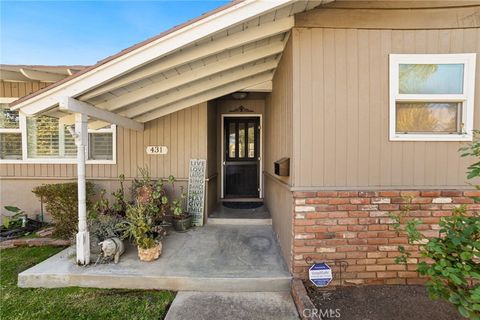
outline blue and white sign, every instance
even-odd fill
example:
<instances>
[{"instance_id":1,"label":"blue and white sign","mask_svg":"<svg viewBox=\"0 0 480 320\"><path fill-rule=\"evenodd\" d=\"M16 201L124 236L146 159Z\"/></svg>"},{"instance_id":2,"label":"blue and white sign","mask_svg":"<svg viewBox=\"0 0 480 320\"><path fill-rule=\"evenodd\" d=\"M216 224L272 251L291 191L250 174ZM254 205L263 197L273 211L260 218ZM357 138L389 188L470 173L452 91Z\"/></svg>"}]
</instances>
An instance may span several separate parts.
<instances>
[{"instance_id":1,"label":"blue and white sign","mask_svg":"<svg viewBox=\"0 0 480 320\"><path fill-rule=\"evenodd\" d=\"M313 265L312 265L309 270L309 278L311 282L315 284L315 286L320 287L324 287L328 285L331 281L333 278L332 271L330 267L325 263L317 263Z\"/></svg>"}]
</instances>

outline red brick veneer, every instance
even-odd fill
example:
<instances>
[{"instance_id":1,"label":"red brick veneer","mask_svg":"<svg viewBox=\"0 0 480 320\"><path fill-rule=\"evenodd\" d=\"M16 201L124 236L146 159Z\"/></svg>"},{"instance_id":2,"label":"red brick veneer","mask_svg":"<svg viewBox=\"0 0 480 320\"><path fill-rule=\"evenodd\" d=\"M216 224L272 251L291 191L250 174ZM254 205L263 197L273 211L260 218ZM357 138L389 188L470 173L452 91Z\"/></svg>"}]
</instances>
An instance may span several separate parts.
<instances>
[{"instance_id":1,"label":"red brick veneer","mask_svg":"<svg viewBox=\"0 0 480 320\"><path fill-rule=\"evenodd\" d=\"M440 217L451 215L452 208L461 204L466 204L469 211L480 211L480 204L475 204L471 197L480 195L480 191L438 190L427 190L423 191L369 191L365 192L347 191L294 192L293 264L293 273L295 277L308 278L308 268L313 261L328 261L346 266L342 271L342 284L413 284L424 282L415 271L419 256L418 247L409 245L404 234L398 236L393 227L393 222L388 216L388 212L398 213L408 204L411 209L409 216L420 219L424 223L418 227L427 236L434 236L438 235ZM401 243L412 253L408 266L396 264L394 260L398 254L398 247ZM332 284L340 284L339 266L334 268L336 280Z\"/></svg>"}]
</instances>

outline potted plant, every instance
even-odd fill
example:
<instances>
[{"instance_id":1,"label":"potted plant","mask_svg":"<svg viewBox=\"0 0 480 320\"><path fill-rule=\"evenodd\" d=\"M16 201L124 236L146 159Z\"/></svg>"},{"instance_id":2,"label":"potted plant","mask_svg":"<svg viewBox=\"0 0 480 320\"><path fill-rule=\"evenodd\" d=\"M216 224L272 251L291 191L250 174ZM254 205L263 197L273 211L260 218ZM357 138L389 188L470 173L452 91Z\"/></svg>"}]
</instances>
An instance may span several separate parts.
<instances>
[{"instance_id":1,"label":"potted plant","mask_svg":"<svg viewBox=\"0 0 480 320\"><path fill-rule=\"evenodd\" d=\"M133 199L137 202L141 204L146 204L152 202L153 194L156 189L156 185L154 181L151 180L148 168L138 168L139 171L142 178L133 180L132 185Z\"/></svg>"},{"instance_id":2,"label":"potted plant","mask_svg":"<svg viewBox=\"0 0 480 320\"><path fill-rule=\"evenodd\" d=\"M138 204L145 205L148 211L152 214L155 225L156 224L164 225L166 216L169 209L168 197L167 197L162 180L153 181L150 177L150 175L147 168L138 168L141 175L141 179L134 179L132 186L133 196L134 201Z\"/></svg>"},{"instance_id":3,"label":"potted plant","mask_svg":"<svg viewBox=\"0 0 480 320\"><path fill-rule=\"evenodd\" d=\"M154 217L148 205L140 203L133 205L127 205L126 216L126 221L122 223L123 231L123 239L129 238L132 239L137 247L140 260L145 261L152 261L158 259L161 253L162 248L162 244L161 240L165 234L164 229L160 226L154 224Z\"/></svg>"},{"instance_id":4,"label":"potted plant","mask_svg":"<svg viewBox=\"0 0 480 320\"><path fill-rule=\"evenodd\" d=\"M185 202L187 195L184 191L182 186L180 188L180 192L178 198L174 198L171 203L170 209L173 216L172 222L175 230L179 232L184 232L191 228L192 224L193 217L186 211L185 206ZM172 185L172 190L174 197L176 193L175 186L175 179L173 176L169 176L169 181Z\"/></svg>"}]
</instances>

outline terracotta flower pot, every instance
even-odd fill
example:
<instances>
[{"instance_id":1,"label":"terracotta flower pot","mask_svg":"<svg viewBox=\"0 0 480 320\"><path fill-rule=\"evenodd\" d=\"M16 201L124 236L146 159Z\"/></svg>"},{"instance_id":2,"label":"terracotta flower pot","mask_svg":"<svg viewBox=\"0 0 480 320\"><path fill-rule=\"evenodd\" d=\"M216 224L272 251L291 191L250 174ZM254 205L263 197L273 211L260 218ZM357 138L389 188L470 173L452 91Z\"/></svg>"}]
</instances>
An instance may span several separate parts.
<instances>
[{"instance_id":1,"label":"terracotta flower pot","mask_svg":"<svg viewBox=\"0 0 480 320\"><path fill-rule=\"evenodd\" d=\"M162 248L162 243L158 243L157 246L151 248L145 249L138 247L137 246L138 251L138 255L140 260L150 262L148 261L153 261L159 258Z\"/></svg>"}]
</instances>

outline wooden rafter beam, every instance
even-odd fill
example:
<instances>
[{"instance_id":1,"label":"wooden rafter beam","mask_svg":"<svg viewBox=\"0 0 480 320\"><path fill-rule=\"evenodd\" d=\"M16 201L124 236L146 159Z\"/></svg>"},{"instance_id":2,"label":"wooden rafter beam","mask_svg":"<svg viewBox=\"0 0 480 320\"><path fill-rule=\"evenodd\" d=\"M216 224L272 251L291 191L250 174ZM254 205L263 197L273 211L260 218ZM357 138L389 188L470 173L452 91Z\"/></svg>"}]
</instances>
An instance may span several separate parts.
<instances>
[{"instance_id":1,"label":"wooden rafter beam","mask_svg":"<svg viewBox=\"0 0 480 320\"><path fill-rule=\"evenodd\" d=\"M160 73L174 68L186 63L197 60L237 47L258 41L290 30L294 23L293 17L289 17L245 30L207 44L187 49L165 58L149 67L143 70L134 72L123 77L115 81L88 92L79 98L84 101L128 85L146 78L154 76Z\"/></svg>"},{"instance_id":2,"label":"wooden rafter beam","mask_svg":"<svg viewBox=\"0 0 480 320\"><path fill-rule=\"evenodd\" d=\"M173 78L153 83L114 98L102 103L97 104L98 107L111 111L117 110L134 103L179 87L199 80L239 66L277 54L283 51L285 43L278 41L263 47L257 48L235 56L210 64L204 66L181 74Z\"/></svg>"},{"instance_id":3,"label":"wooden rafter beam","mask_svg":"<svg viewBox=\"0 0 480 320\"><path fill-rule=\"evenodd\" d=\"M96 130L107 127L110 127L111 124L107 122L99 120L95 120L97 121L92 121L88 123L88 128L91 129Z\"/></svg>"},{"instance_id":4,"label":"wooden rafter beam","mask_svg":"<svg viewBox=\"0 0 480 320\"><path fill-rule=\"evenodd\" d=\"M19 81L23 82L31 80L22 74L14 71L0 69L0 79L6 81Z\"/></svg>"},{"instance_id":5,"label":"wooden rafter beam","mask_svg":"<svg viewBox=\"0 0 480 320\"><path fill-rule=\"evenodd\" d=\"M90 104L75 99L71 97L65 97L60 103L60 109L70 111L68 112L85 114L96 119L108 122L109 123L115 124L125 128L132 129L139 131L144 131L144 125L136 121L119 115L105 110L100 109Z\"/></svg>"},{"instance_id":6,"label":"wooden rafter beam","mask_svg":"<svg viewBox=\"0 0 480 320\"><path fill-rule=\"evenodd\" d=\"M65 78L65 75L54 73L42 71L35 70L33 69L21 68L20 71L24 76L31 80L46 82L55 82Z\"/></svg>"},{"instance_id":7,"label":"wooden rafter beam","mask_svg":"<svg viewBox=\"0 0 480 320\"><path fill-rule=\"evenodd\" d=\"M91 129L95 130L106 127L111 125L110 123L100 120L89 120L88 124L88 128ZM59 118L59 122L65 125L73 125L75 122L75 114L69 114Z\"/></svg>"},{"instance_id":8,"label":"wooden rafter beam","mask_svg":"<svg viewBox=\"0 0 480 320\"><path fill-rule=\"evenodd\" d=\"M249 92L272 92L273 85L272 81L267 81L251 87L246 88L240 91Z\"/></svg>"},{"instance_id":9,"label":"wooden rafter beam","mask_svg":"<svg viewBox=\"0 0 480 320\"><path fill-rule=\"evenodd\" d=\"M164 116L203 102L217 98L245 88L271 80L273 75L271 71L266 72L250 77L216 88L206 91L198 95L190 97L159 109L142 115L135 118L135 120L144 123Z\"/></svg>"},{"instance_id":10,"label":"wooden rafter beam","mask_svg":"<svg viewBox=\"0 0 480 320\"><path fill-rule=\"evenodd\" d=\"M149 101L130 107L121 113L126 117L133 118L140 115L154 110L175 102L200 93L209 89L221 86L227 83L230 83L257 74L274 69L278 65L278 60L270 60L270 61L241 69L218 76L208 80L201 80L174 93L162 96L156 99Z\"/></svg>"}]
</instances>

